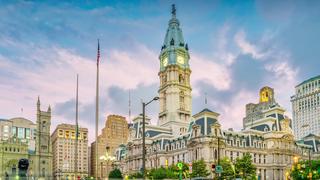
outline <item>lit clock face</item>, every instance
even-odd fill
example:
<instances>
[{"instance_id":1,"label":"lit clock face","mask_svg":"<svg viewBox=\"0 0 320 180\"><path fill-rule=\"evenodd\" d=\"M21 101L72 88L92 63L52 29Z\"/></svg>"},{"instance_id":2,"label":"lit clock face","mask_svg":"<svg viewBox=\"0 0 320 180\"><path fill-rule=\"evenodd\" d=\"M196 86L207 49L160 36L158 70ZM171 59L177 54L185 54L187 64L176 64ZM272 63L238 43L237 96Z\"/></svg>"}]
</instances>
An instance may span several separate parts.
<instances>
[{"instance_id":1,"label":"lit clock face","mask_svg":"<svg viewBox=\"0 0 320 180\"><path fill-rule=\"evenodd\" d=\"M269 95L267 91L263 91L261 94L261 102L268 102L269 100Z\"/></svg>"},{"instance_id":2,"label":"lit clock face","mask_svg":"<svg viewBox=\"0 0 320 180\"><path fill-rule=\"evenodd\" d=\"M183 56L178 55L177 58L177 62L180 64L184 64L184 60L185 61Z\"/></svg>"},{"instance_id":3,"label":"lit clock face","mask_svg":"<svg viewBox=\"0 0 320 180\"><path fill-rule=\"evenodd\" d=\"M168 64L168 57L165 57L163 60L163 65L165 68Z\"/></svg>"}]
</instances>

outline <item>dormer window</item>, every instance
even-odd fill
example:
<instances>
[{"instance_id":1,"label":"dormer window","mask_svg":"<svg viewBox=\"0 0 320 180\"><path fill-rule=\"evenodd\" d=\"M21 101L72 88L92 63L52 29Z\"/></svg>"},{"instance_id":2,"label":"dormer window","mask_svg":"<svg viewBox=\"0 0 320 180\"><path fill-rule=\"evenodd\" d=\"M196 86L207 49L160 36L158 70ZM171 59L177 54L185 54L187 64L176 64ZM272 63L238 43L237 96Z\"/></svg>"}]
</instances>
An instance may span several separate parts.
<instances>
[{"instance_id":1,"label":"dormer window","mask_svg":"<svg viewBox=\"0 0 320 180\"><path fill-rule=\"evenodd\" d=\"M174 45L174 39L172 38L170 42L170 45Z\"/></svg>"}]
</instances>

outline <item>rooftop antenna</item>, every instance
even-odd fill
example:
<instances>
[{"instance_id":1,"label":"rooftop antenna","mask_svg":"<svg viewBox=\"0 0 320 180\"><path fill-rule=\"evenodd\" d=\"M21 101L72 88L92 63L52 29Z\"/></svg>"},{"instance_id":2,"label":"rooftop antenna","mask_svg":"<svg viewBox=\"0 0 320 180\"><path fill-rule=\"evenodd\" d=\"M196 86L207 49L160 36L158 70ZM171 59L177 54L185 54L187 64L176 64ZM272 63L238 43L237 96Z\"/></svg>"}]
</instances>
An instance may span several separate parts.
<instances>
[{"instance_id":1,"label":"rooftop antenna","mask_svg":"<svg viewBox=\"0 0 320 180\"><path fill-rule=\"evenodd\" d=\"M75 159L74 163L76 164L74 164L75 170L75 176L77 179L78 163L78 142L79 136L78 138L79 134L78 119L78 75L77 73L76 89L76 135L75 150Z\"/></svg>"},{"instance_id":2,"label":"rooftop antenna","mask_svg":"<svg viewBox=\"0 0 320 180\"><path fill-rule=\"evenodd\" d=\"M207 108L207 93L205 91L205 105Z\"/></svg>"},{"instance_id":3,"label":"rooftop antenna","mask_svg":"<svg viewBox=\"0 0 320 180\"><path fill-rule=\"evenodd\" d=\"M131 91L129 88L129 98L128 102L129 112L128 111L129 115L128 113L129 117L129 123L131 123Z\"/></svg>"}]
</instances>

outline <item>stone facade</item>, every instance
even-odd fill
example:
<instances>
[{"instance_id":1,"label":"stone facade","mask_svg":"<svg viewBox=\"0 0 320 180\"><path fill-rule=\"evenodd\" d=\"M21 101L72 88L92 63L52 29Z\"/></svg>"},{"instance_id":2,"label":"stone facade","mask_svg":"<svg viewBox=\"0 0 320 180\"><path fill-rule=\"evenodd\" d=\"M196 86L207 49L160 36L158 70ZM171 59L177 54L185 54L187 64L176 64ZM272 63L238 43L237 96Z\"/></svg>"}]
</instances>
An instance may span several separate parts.
<instances>
[{"instance_id":1,"label":"stone facade","mask_svg":"<svg viewBox=\"0 0 320 180\"><path fill-rule=\"evenodd\" d=\"M53 170L55 179L74 179L77 177L83 178L88 177L88 163L89 159L88 154L88 128L79 128L78 143L76 143L76 126L69 124L59 124L53 133L51 137L52 141L53 157ZM76 160L76 144L78 144L78 156ZM75 169L77 164L77 170Z\"/></svg>"},{"instance_id":2,"label":"stone facade","mask_svg":"<svg viewBox=\"0 0 320 180\"><path fill-rule=\"evenodd\" d=\"M41 178L48 179L52 177L52 155L50 139L51 111L50 105L47 111L40 111L40 101L38 98L37 105L37 119L35 124L31 121L24 118L15 118L7 120L1 120L0 123L1 131L0 150L1 154L0 169L1 169L0 176L3 177L6 175L13 176L18 173L18 163L20 159L25 158L29 160L28 176Z\"/></svg>"},{"instance_id":3,"label":"stone facade","mask_svg":"<svg viewBox=\"0 0 320 180\"><path fill-rule=\"evenodd\" d=\"M262 179L268 179L280 180L285 179L293 164L293 157L308 159L308 153L314 146L295 141L291 127L291 120L284 115L285 110L277 103L274 97L274 90L269 87L263 87L260 91L259 101L257 104L251 103L246 106L246 117L243 118L244 129L238 132L231 130L223 130L219 122L219 113L210 110L206 108L191 117L191 86L189 82L190 75L188 46L184 43L181 29L179 27L179 22L176 18L176 9L173 7L172 15L167 32L164 44L162 47L160 57L160 70L159 74L160 82L159 94L160 100L160 106L159 121L158 125L152 125L149 118L146 118L146 169L155 168L162 166L166 167L180 162L191 163L202 158L206 163L209 170L212 164L217 164L219 158L227 157L233 162L237 157L241 157L245 153L250 153L254 163L257 167L257 175ZM140 171L142 167L142 117L139 116L133 119L133 123L129 130L129 139L127 144L118 148L116 153L117 159L117 164L125 174L129 174ZM183 84L180 83L179 73L182 73L184 78ZM185 60L178 59L179 55L182 50ZM177 94L181 92L188 97L180 98ZM166 59L165 54L169 54L170 58ZM181 103L185 109L181 110Z\"/></svg>"},{"instance_id":4,"label":"stone facade","mask_svg":"<svg viewBox=\"0 0 320 180\"><path fill-rule=\"evenodd\" d=\"M105 177L107 176L107 172L111 170L112 169L111 164L111 162L107 162L103 160L100 159L100 157L106 155L106 153L110 154L114 154L116 149L122 144L126 144L127 143L128 133L128 124L125 118L121 116L117 115L109 115L105 123L105 127L102 129L102 133L98 136L98 155L96 155L96 142L94 141L91 145L91 160L90 158L91 164L91 176L97 177ZM97 176L96 175L96 157L98 157L98 163Z\"/></svg>"}]
</instances>

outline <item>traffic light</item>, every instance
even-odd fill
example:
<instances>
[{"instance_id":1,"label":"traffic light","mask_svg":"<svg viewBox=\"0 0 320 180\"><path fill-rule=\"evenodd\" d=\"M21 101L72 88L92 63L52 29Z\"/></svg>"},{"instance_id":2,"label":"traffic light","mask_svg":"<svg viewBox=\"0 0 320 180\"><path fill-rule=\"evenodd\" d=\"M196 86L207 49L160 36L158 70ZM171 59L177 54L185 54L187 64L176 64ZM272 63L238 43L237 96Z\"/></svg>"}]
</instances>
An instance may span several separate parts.
<instances>
[{"instance_id":1,"label":"traffic light","mask_svg":"<svg viewBox=\"0 0 320 180\"><path fill-rule=\"evenodd\" d=\"M215 172L216 165L214 164L213 163L211 167L213 172L214 170Z\"/></svg>"}]
</instances>

